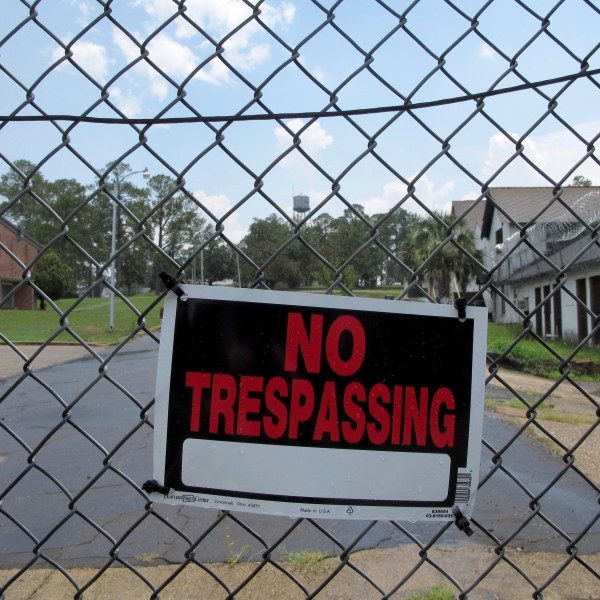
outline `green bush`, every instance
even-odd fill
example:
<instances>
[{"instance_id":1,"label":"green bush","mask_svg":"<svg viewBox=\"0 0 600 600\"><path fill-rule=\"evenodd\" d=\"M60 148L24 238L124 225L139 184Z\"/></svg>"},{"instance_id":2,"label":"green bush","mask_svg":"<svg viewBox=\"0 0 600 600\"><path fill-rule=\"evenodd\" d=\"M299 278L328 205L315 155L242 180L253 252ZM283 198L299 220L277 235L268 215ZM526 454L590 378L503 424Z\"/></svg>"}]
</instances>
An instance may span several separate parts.
<instances>
[{"instance_id":1,"label":"green bush","mask_svg":"<svg viewBox=\"0 0 600 600\"><path fill-rule=\"evenodd\" d=\"M33 281L50 299L55 300L67 297L74 294L75 289L72 268L62 262L57 253L51 251L44 254L37 263L33 271Z\"/></svg>"}]
</instances>

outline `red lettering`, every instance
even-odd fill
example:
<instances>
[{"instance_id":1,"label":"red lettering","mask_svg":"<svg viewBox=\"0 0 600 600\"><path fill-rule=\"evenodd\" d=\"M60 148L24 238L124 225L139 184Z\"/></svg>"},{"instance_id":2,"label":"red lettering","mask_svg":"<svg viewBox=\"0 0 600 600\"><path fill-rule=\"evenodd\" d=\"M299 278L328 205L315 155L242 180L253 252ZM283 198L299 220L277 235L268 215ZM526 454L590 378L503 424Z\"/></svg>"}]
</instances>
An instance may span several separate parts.
<instances>
[{"instance_id":1,"label":"red lettering","mask_svg":"<svg viewBox=\"0 0 600 600\"><path fill-rule=\"evenodd\" d=\"M391 400L389 388L385 385L380 383L374 385L369 392L368 404L369 412L375 422L369 422L367 426L367 433L370 441L375 445L380 445L385 443L389 437L390 429L390 413L383 407L381 403L389 404Z\"/></svg>"},{"instance_id":2,"label":"red lettering","mask_svg":"<svg viewBox=\"0 0 600 600\"><path fill-rule=\"evenodd\" d=\"M314 440L319 441L323 439L323 435L328 435L331 442L339 442L339 426L336 391L334 382L328 381L325 384L314 432Z\"/></svg>"},{"instance_id":3,"label":"red lettering","mask_svg":"<svg viewBox=\"0 0 600 600\"><path fill-rule=\"evenodd\" d=\"M352 421L344 420L342 424L342 434L346 442L352 444L358 444L361 440L364 434L366 424L364 410L355 402L365 402L366 396L364 387L359 382L352 382L346 388L343 401L345 413Z\"/></svg>"},{"instance_id":4,"label":"red lettering","mask_svg":"<svg viewBox=\"0 0 600 600\"><path fill-rule=\"evenodd\" d=\"M393 390L384 383L376 383L367 388L359 381L349 381L345 387L334 381L324 381L320 397L316 400L314 384L308 379L276 376L268 379L258 376L195 372L191 371L185 373L185 385L192 390L189 423L190 433L259 438L263 437L272 440L302 440L306 442L341 444L381 446L428 447L443 449L455 447L456 423L456 402L452 391L446 387L439 388L431 396L428 387L410 386L394 386ZM338 341L342 330L348 330L343 321L336 329L335 324L330 330ZM356 345L362 358L364 354L364 346ZM296 345L296 354L303 344L299 341ZM347 365L355 359L337 363Z\"/></svg>"},{"instance_id":5,"label":"red lettering","mask_svg":"<svg viewBox=\"0 0 600 600\"><path fill-rule=\"evenodd\" d=\"M366 339L363 327L359 321L354 316L346 315L338 318L334 321L327 335L326 344L326 354L328 362L331 368L337 375L344 376L351 376L357 372L363 362L366 350ZM339 351L340 337L344 331L350 332L353 338L352 353L349 359L345 362L340 356Z\"/></svg>"},{"instance_id":6,"label":"red lettering","mask_svg":"<svg viewBox=\"0 0 600 600\"><path fill-rule=\"evenodd\" d=\"M420 393L420 407L417 402L415 387L407 387L405 395L405 408L403 434L403 445L412 445L412 432L414 429L415 435L415 444L418 446L425 446L427 434L428 400L428 388L421 388Z\"/></svg>"},{"instance_id":7,"label":"red lettering","mask_svg":"<svg viewBox=\"0 0 600 600\"><path fill-rule=\"evenodd\" d=\"M455 415L448 414L447 410L451 410L455 409L455 403L453 395L450 389L446 388L440 388L434 395L431 405L430 423L431 435L432 440L436 447L441 448L449 447L450 448L454 447L455 423ZM442 405L445 409L443 417L443 427L440 428L440 420Z\"/></svg>"},{"instance_id":8,"label":"red lettering","mask_svg":"<svg viewBox=\"0 0 600 600\"><path fill-rule=\"evenodd\" d=\"M295 372L298 370L298 350L300 350L308 373L320 373L321 354L323 331L323 315L311 314L310 336L306 331L303 319L301 313L288 313L288 319L285 358L285 370Z\"/></svg>"},{"instance_id":9,"label":"red lettering","mask_svg":"<svg viewBox=\"0 0 600 600\"><path fill-rule=\"evenodd\" d=\"M258 414L260 411L260 398L249 396L254 392L262 392L264 384L264 378L251 376L242 376L240 380L239 398L238 405L237 435L244 435L256 437L260 437L261 429L260 421L256 421L248 420L248 414Z\"/></svg>"},{"instance_id":10,"label":"red lettering","mask_svg":"<svg viewBox=\"0 0 600 600\"><path fill-rule=\"evenodd\" d=\"M287 425L287 407L281 399L287 397L288 393L288 387L286 381L280 377L274 377L268 381L265 392L265 402L267 410L274 416L265 416L263 424L263 428L266 436L272 439L277 439L282 437L285 433Z\"/></svg>"},{"instance_id":11,"label":"red lettering","mask_svg":"<svg viewBox=\"0 0 600 600\"><path fill-rule=\"evenodd\" d=\"M190 421L190 432L198 433L200 429L200 421L201 407L202 391L206 388L210 388L211 378L211 374L207 373L193 372L186 372L186 387L193 387L192 396L192 405Z\"/></svg>"},{"instance_id":12,"label":"red lettering","mask_svg":"<svg viewBox=\"0 0 600 600\"><path fill-rule=\"evenodd\" d=\"M394 445L400 445L400 433L402 421L403 393L403 386L394 386L393 404L392 423L392 428L391 443Z\"/></svg>"},{"instance_id":13,"label":"red lettering","mask_svg":"<svg viewBox=\"0 0 600 600\"><path fill-rule=\"evenodd\" d=\"M298 439L299 424L310 419L314 408L314 390L312 385L309 381L302 379L294 379L292 383L290 408L289 427L289 439Z\"/></svg>"},{"instance_id":14,"label":"red lettering","mask_svg":"<svg viewBox=\"0 0 600 600\"><path fill-rule=\"evenodd\" d=\"M236 399L237 386L234 377L228 374L214 374L213 379L213 386L211 398L211 410L209 432L213 434L219 433L219 417L223 417L223 433L230 435L234 435L234 413L233 406Z\"/></svg>"}]
</instances>

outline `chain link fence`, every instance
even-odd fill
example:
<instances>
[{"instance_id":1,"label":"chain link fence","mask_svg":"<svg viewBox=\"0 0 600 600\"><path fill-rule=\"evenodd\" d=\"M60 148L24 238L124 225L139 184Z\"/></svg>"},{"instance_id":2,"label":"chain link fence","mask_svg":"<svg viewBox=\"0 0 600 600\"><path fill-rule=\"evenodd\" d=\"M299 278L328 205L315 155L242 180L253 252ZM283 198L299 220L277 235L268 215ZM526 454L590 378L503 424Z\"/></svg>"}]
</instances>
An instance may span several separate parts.
<instances>
[{"instance_id":1,"label":"chain link fence","mask_svg":"<svg viewBox=\"0 0 600 600\"><path fill-rule=\"evenodd\" d=\"M38 296L55 315L55 326L42 343L31 348L0 330L6 356L23 370L0 385L0 597L33 597L43 578L53 577L62 596L98 597L118 571L141 596L253 597L399 597L440 583L460 598L550 597L599 598L600 582L599 402L596 387L574 374L582 352L596 340L600 329L598 222L572 207L587 191L569 192L568 186L599 175L598 71L600 8L591 0L370 1L129 1L5 0L0 9L0 160L7 191L0 212L7 235L0 240L3 309ZM181 279L198 281L206 254L218 244L234 263L231 280L253 287L272 288L274 269L296 251L305 252L326 293L356 294L364 257L385 266L373 278L403 283L391 292L397 301L417 295L436 302L431 273L437 258L448 250L478 273L469 302L486 302L495 321L519 323L509 347L490 356L479 498L468 539L453 526L401 522L341 523L306 519L293 520L152 505L141 486L151 473L153 381L159 333L150 323L167 291L162 291L141 309L131 299L124 273L148 259ZM132 327L120 343L104 348L88 343L75 315L104 291L128 311ZM438 222L444 235L415 264L385 232L406 210ZM69 306L57 303L35 274L40 261L58 249L78 274L77 297ZM558 375L533 389L500 368L532 339L547 354ZM156 216L181 212L188 203L203 220L203 237L166 242L157 236ZM356 226L353 243L335 251L312 235L323 214L344 215ZM253 219L275 213L288 232L266 251L243 237ZM576 227L576 252L534 231L536 224L562 216ZM87 360L46 371L38 366L65 338L77 345ZM150 205L128 178L146 166L169 179ZM39 178L53 176L60 192L73 175L83 183L73 204L59 207ZM44 214L44 239L34 240L18 224L36 214ZM461 242L460 232L475 224L491 243L474 248ZM513 192L522 182L545 189L544 199L524 216L522 210L537 192ZM517 285L526 252L536 268L521 280L532 289L526 300ZM312 204L291 205L295 186L305 185ZM451 201L465 196L468 191L468 208L442 216ZM575 343L559 351L552 337L572 331ZM509 241L497 237L497 221L517 232ZM517 193L514 203L499 202L496 188ZM551 418L561 398L568 416ZM18 244L29 240L35 251L26 256ZM297 561L318 557L315 570ZM580 320L570 330L565 310ZM91 227L83 237L78 227L87 222ZM500 404L510 420L497 418ZM96 222L94 206L105 206Z\"/></svg>"}]
</instances>

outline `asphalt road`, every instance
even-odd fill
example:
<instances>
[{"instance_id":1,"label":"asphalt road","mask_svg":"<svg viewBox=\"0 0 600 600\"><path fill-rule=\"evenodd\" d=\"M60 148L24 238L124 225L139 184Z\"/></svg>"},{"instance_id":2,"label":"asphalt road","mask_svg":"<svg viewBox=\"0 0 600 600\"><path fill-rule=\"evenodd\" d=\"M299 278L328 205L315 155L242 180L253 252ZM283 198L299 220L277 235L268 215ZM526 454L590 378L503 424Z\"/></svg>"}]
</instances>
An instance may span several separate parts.
<instances>
[{"instance_id":1,"label":"asphalt road","mask_svg":"<svg viewBox=\"0 0 600 600\"><path fill-rule=\"evenodd\" d=\"M97 360L80 360L44 369L20 383L15 376L0 385L0 568L23 566L38 553L66 566L106 564L117 547L119 560L153 564L182 561L192 545L197 559L204 561L241 560L257 557L289 532L277 547L276 557L300 550L319 550L339 554L342 548L386 548L412 542L411 537L424 544L443 530L438 543L453 546L460 544L483 544L491 547L516 532L511 547L563 553L568 543L563 535L574 537L594 523L577 545L582 553L600 551L600 524L597 520L598 499L589 485L571 472L559 477L564 463L540 444L520 435L495 466L492 461L493 451L503 449L518 433L511 424L485 417L481 476L496 471L478 493L474 519L475 534L469 539L452 524L444 527L436 524L345 521L309 521L235 513L235 517L215 525L216 511L156 504L150 513L140 485L152 477L152 403L157 362L157 343L148 338L132 342L109 363L107 377L99 377ZM553 480L558 479L541 501L541 513L533 517L530 494L541 494ZM503 392L490 390L497 398ZM560 531L548 525L550 519Z\"/></svg>"}]
</instances>

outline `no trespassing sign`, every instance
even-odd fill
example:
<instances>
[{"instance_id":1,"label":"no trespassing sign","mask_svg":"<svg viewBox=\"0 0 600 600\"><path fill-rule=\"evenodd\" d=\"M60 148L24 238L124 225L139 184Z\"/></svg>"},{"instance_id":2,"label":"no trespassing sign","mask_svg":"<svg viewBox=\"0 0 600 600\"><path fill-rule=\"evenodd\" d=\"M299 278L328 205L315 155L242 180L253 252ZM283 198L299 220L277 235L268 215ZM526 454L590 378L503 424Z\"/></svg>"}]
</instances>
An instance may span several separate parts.
<instances>
[{"instance_id":1,"label":"no trespassing sign","mask_svg":"<svg viewBox=\"0 0 600 600\"><path fill-rule=\"evenodd\" d=\"M468 517L472 511L478 476L481 443L487 314L486 309L467 307L466 319L460 320L453 306L294 293L184 285L185 298L170 293L165 304L157 377L154 450L154 478L164 490L151 495L157 501L278 515L334 518L451 520L454 506Z\"/></svg>"}]
</instances>

